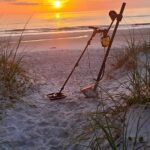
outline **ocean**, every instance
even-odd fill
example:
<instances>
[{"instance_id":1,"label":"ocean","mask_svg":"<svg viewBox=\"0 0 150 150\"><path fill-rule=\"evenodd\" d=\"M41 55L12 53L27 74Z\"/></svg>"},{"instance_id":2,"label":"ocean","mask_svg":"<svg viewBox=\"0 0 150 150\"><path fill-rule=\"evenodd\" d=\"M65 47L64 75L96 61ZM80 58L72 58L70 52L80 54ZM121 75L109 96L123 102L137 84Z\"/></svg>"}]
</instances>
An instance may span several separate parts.
<instances>
[{"instance_id":1,"label":"ocean","mask_svg":"<svg viewBox=\"0 0 150 150\"><path fill-rule=\"evenodd\" d=\"M101 11L79 12L70 12L58 13L60 12L54 13L47 13L27 15L10 15L0 14L0 36L18 35L21 34L24 29L25 29L24 34L46 34L58 32L80 32L80 30L89 30L88 26L90 26L107 27L111 22L111 20L108 15L109 11L105 10L106 11ZM150 28L150 9L148 8L140 8L136 9L129 9L125 10L123 18L119 28L122 29L143 28Z\"/></svg>"}]
</instances>

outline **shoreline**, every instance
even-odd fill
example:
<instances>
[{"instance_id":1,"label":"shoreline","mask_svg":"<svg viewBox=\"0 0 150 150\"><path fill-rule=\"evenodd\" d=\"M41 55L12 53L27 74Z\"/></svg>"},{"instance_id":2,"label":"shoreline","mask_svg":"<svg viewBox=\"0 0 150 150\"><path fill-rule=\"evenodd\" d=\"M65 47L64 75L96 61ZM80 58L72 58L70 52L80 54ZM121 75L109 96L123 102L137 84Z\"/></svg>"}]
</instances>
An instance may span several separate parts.
<instances>
[{"instance_id":1,"label":"shoreline","mask_svg":"<svg viewBox=\"0 0 150 150\"><path fill-rule=\"evenodd\" d=\"M36 36L40 35L55 34L72 33L89 32L93 31L88 27L93 26L104 29L106 28L107 30L108 25L90 25L88 26L78 26L70 27L54 28L39 28L23 29L10 29L6 30L4 29L2 30L1 28L0 32L0 34L1 32L0 37L9 37L10 35L14 37L20 36L21 34L22 32L23 34L23 35L27 36L38 35ZM138 24L120 24L120 26L118 28L119 32L121 30L130 30L128 29L132 30L145 29L149 29L150 27L150 23L140 23ZM112 28L111 30L113 30Z\"/></svg>"},{"instance_id":2,"label":"shoreline","mask_svg":"<svg viewBox=\"0 0 150 150\"><path fill-rule=\"evenodd\" d=\"M26 48L27 53L28 52L33 51L41 51L58 50L66 50L64 49L72 50L76 49L81 50L84 48L92 33L92 31L87 31L89 32L84 32L68 33L64 32L64 33L53 34L33 35L32 36L26 35L22 37L21 46L20 44L20 49L22 49ZM132 34L136 35L135 40L138 42L144 39L149 39L150 28L146 29L142 29L131 30L118 30L115 37L112 47L119 48L125 47L125 46L127 43L127 39L129 39L131 37L128 35ZM97 34L91 43L91 44L89 47L89 48L94 49L103 49L100 42L101 37ZM9 40L14 44L15 44L19 37L13 37ZM109 34L111 37L112 32L111 30Z\"/></svg>"}]
</instances>

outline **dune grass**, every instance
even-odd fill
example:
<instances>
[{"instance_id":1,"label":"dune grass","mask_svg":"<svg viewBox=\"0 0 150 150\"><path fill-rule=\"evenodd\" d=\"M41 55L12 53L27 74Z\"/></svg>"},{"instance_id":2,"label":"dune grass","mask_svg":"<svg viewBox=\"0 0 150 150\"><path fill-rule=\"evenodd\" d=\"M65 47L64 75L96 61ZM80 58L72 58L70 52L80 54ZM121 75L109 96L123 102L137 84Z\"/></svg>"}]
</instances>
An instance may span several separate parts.
<instances>
[{"instance_id":1,"label":"dune grass","mask_svg":"<svg viewBox=\"0 0 150 150\"><path fill-rule=\"evenodd\" d=\"M30 81L28 74L28 72L24 69L23 65L24 65L23 59L24 57L23 53L20 53L20 47L24 32L32 16L27 20L27 21L24 26L20 35L16 41L14 45L11 40L13 38L11 35L7 37L1 37L0 40L0 101L1 105L0 109L2 109L11 105L12 105L24 95L31 84Z\"/></svg>"},{"instance_id":2,"label":"dune grass","mask_svg":"<svg viewBox=\"0 0 150 150\"><path fill-rule=\"evenodd\" d=\"M127 99L128 99L128 103L129 105L136 104L142 104L149 103L150 101L150 58L150 38L140 41L137 42L135 39L134 34L131 34L130 36L130 40L127 40L127 46L125 49L124 53L120 53L120 54L116 56L116 61L114 67L115 69L119 69L123 66L125 70L128 70L128 79L130 83L130 86L126 88L129 90L131 94L130 95Z\"/></svg>"},{"instance_id":3,"label":"dune grass","mask_svg":"<svg viewBox=\"0 0 150 150\"><path fill-rule=\"evenodd\" d=\"M24 68L23 66L24 64L24 60L23 62L24 57L23 53L20 53L19 50L23 34L23 32L22 32L19 38L16 42L16 44L12 43L11 42L11 36L6 38L0 38L0 110L3 110L9 107L11 107L23 96L24 96L27 90L27 89L31 87L31 84L30 79L28 73Z\"/></svg>"},{"instance_id":4,"label":"dune grass","mask_svg":"<svg viewBox=\"0 0 150 150\"><path fill-rule=\"evenodd\" d=\"M145 122L140 126L143 113L146 107L144 107L143 111L137 116L137 120L136 125L133 124L135 129L135 133L134 138L128 135L128 130L131 125L132 120L130 119L133 113L129 114L129 110L135 105L140 104L147 106L150 101L150 40L144 40L140 42L136 42L134 35L130 35L130 39L127 42L127 46L124 52L116 55L114 65L114 70L122 68L127 71L128 75L128 81L129 85L125 87L124 91L128 91L129 95L118 93L116 97L113 93L108 93L110 92L100 86L100 100L98 108L95 112L90 114L88 118L87 125L82 131L82 133L77 136L77 140L85 149L92 150L127 150L132 149L130 150L142 149L147 150L147 143L142 140L145 139L141 136L139 136L139 132ZM108 101L113 103L113 105L108 105L107 103Z\"/></svg>"},{"instance_id":5,"label":"dune grass","mask_svg":"<svg viewBox=\"0 0 150 150\"><path fill-rule=\"evenodd\" d=\"M19 57L18 52L18 48L15 48L11 46L7 40L4 40L0 41L0 82L1 86L0 93L1 96L11 98L9 99L14 99L20 96L24 93L24 85L27 79L26 72L23 68L22 65L23 56L20 55Z\"/></svg>"}]
</instances>

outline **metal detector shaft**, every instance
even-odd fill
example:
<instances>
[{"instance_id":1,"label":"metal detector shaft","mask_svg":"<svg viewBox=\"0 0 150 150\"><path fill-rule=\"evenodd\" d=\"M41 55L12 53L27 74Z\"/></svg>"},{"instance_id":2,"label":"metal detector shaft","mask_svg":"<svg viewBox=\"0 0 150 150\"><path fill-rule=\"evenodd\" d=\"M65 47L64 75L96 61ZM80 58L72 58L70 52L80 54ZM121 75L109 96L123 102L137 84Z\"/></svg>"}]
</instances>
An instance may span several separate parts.
<instances>
[{"instance_id":1,"label":"metal detector shaft","mask_svg":"<svg viewBox=\"0 0 150 150\"><path fill-rule=\"evenodd\" d=\"M67 78L59 92L60 94L62 92L65 86L73 73L75 69L78 65L80 61L86 50L90 44L93 38L96 34L97 32L97 28L95 28L93 32L91 37L87 43L87 44L84 49L77 61L75 65Z\"/></svg>"},{"instance_id":2,"label":"metal detector shaft","mask_svg":"<svg viewBox=\"0 0 150 150\"><path fill-rule=\"evenodd\" d=\"M99 72L96 82L94 86L94 92L96 90L100 80L102 76L103 72L105 68L105 64L107 60L109 54L113 41L116 34L116 32L118 28L119 24L122 19L123 14L126 4L127 3L123 3L119 14L117 17L117 21L112 35L110 42L105 55L104 59Z\"/></svg>"}]
</instances>

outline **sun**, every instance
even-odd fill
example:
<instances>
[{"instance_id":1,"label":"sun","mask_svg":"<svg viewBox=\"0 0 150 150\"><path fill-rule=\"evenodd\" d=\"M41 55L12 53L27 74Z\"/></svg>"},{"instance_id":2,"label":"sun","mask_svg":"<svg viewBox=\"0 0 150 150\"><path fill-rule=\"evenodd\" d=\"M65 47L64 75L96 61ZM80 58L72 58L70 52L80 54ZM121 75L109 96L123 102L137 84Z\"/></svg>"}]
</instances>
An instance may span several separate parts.
<instances>
[{"instance_id":1,"label":"sun","mask_svg":"<svg viewBox=\"0 0 150 150\"><path fill-rule=\"evenodd\" d=\"M61 2L59 0L55 0L53 3L54 7L56 8L60 8L61 6Z\"/></svg>"}]
</instances>

